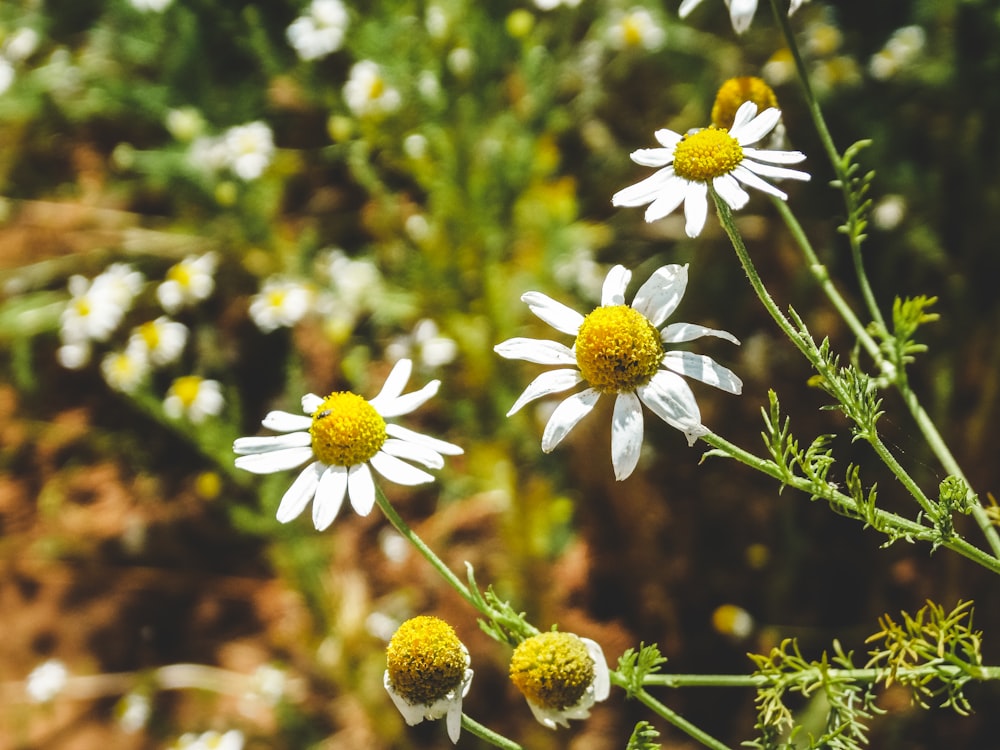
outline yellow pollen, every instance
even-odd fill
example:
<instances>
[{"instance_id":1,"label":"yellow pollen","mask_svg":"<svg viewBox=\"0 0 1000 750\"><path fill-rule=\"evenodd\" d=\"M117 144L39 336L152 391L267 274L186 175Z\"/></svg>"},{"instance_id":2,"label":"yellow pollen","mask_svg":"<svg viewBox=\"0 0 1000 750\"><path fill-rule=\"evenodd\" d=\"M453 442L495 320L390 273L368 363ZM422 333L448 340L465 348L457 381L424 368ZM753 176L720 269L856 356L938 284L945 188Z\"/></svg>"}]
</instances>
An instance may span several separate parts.
<instances>
[{"instance_id":1,"label":"yellow pollen","mask_svg":"<svg viewBox=\"0 0 1000 750\"><path fill-rule=\"evenodd\" d=\"M360 396L350 392L336 392L327 397L312 416L311 434L313 454L324 464L348 467L366 462L377 453L387 439L385 421L370 403Z\"/></svg>"},{"instance_id":2,"label":"yellow pollen","mask_svg":"<svg viewBox=\"0 0 1000 750\"><path fill-rule=\"evenodd\" d=\"M577 364L584 378L590 386L603 393L626 392L646 384L659 369L664 353L659 333L647 318L628 305L600 306L585 317L578 332L575 344Z\"/></svg>"},{"instance_id":3,"label":"yellow pollen","mask_svg":"<svg viewBox=\"0 0 1000 750\"><path fill-rule=\"evenodd\" d=\"M730 173L743 160L743 150L737 140L725 129L712 126L691 134L685 135L675 147L673 167L677 175L691 181L700 182L708 182L717 177Z\"/></svg>"},{"instance_id":4,"label":"yellow pollen","mask_svg":"<svg viewBox=\"0 0 1000 750\"><path fill-rule=\"evenodd\" d=\"M536 705L553 710L561 710L574 706L579 702L594 679L595 664L585 645L579 637L569 633L547 632L532 637L519 644L512 655L509 667L510 679L526 698Z\"/></svg>"},{"instance_id":5,"label":"yellow pollen","mask_svg":"<svg viewBox=\"0 0 1000 750\"><path fill-rule=\"evenodd\" d=\"M158 347L160 343L160 333L159 328L155 321L150 321L139 325L139 333L149 350L155 351Z\"/></svg>"},{"instance_id":6,"label":"yellow pollen","mask_svg":"<svg viewBox=\"0 0 1000 750\"><path fill-rule=\"evenodd\" d=\"M171 267L167 273L167 279L174 281L179 284L182 288L188 288L191 283L191 272L188 266L182 262Z\"/></svg>"},{"instance_id":7,"label":"yellow pollen","mask_svg":"<svg viewBox=\"0 0 1000 750\"><path fill-rule=\"evenodd\" d=\"M712 124L718 128L732 128L736 112L743 103L750 101L756 104L759 112L772 107L777 107L777 98L772 88L760 77L745 76L727 79L717 92L711 115Z\"/></svg>"},{"instance_id":8,"label":"yellow pollen","mask_svg":"<svg viewBox=\"0 0 1000 750\"><path fill-rule=\"evenodd\" d=\"M267 300L273 308L279 308L284 304L287 294L286 289L273 289L268 292Z\"/></svg>"},{"instance_id":9,"label":"yellow pollen","mask_svg":"<svg viewBox=\"0 0 1000 750\"><path fill-rule=\"evenodd\" d=\"M176 378L172 385L171 389L174 395L188 408L194 403L198 395L202 381L201 376L191 375Z\"/></svg>"},{"instance_id":10,"label":"yellow pollen","mask_svg":"<svg viewBox=\"0 0 1000 750\"><path fill-rule=\"evenodd\" d=\"M622 27L623 35L626 46L631 47L637 47L641 45L643 41L643 30L641 24L634 14L629 14L622 22Z\"/></svg>"},{"instance_id":11,"label":"yellow pollen","mask_svg":"<svg viewBox=\"0 0 1000 750\"><path fill-rule=\"evenodd\" d=\"M392 637L387 649L387 669L391 686L396 693L413 705L430 704L442 698L461 685L468 663L467 652L451 626L439 618L428 616L419 616L404 622Z\"/></svg>"}]
</instances>

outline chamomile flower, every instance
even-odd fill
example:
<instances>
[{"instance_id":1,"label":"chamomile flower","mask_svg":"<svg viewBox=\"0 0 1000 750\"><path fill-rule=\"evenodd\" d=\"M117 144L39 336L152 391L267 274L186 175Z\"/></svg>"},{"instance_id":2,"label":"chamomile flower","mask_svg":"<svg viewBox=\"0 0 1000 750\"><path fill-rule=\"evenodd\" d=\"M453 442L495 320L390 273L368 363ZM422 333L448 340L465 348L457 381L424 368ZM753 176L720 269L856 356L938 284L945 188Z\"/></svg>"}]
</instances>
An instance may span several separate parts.
<instances>
[{"instance_id":1,"label":"chamomile flower","mask_svg":"<svg viewBox=\"0 0 1000 750\"><path fill-rule=\"evenodd\" d=\"M372 469L391 481L405 485L414 485L433 481L433 476L405 461L411 461L430 468L442 468L444 456L464 453L460 447L410 430L386 420L413 412L437 393L440 383L435 379L416 392L402 394L412 371L412 361L404 359L395 364L378 396L369 400L351 392L335 392L325 398L309 393L301 399L304 416L273 410L263 420L262 425L285 435L238 438L234 444L236 467L260 474L284 471L309 463L284 495L277 511L277 521L286 523L299 516L313 499L313 523L318 530L324 530L333 522L346 495L358 515L367 515L374 505L375 491Z\"/></svg>"},{"instance_id":2,"label":"chamomile flower","mask_svg":"<svg viewBox=\"0 0 1000 750\"><path fill-rule=\"evenodd\" d=\"M773 131L782 114L774 107L757 114L757 104L748 101L739 106L731 129L712 126L682 135L666 128L653 133L663 148L639 149L630 154L633 161L644 166L661 167L653 175L616 193L611 199L614 206L639 206L648 204L644 220L651 222L665 217L683 203L686 222L685 229L689 237L698 237L707 219L709 187L735 211L745 206L749 197L742 184L786 200L787 195L761 178L810 180L809 174L777 165L798 163L806 158L801 152L762 149L750 147Z\"/></svg>"},{"instance_id":3,"label":"chamomile flower","mask_svg":"<svg viewBox=\"0 0 1000 750\"><path fill-rule=\"evenodd\" d=\"M624 295L632 273L619 264L608 272L602 289L601 306L585 316L539 292L526 292L521 298L535 315L562 333L577 337L572 348L555 341L515 337L494 347L502 357L563 367L540 374L523 392L508 412L508 417L533 400L584 384L586 388L565 399L553 412L543 432L541 448L546 452L552 451L581 419L590 413L602 395L615 395L611 440L612 463L617 480L628 478L637 464L643 440L643 404L663 420L686 435L689 445L706 432L695 397L682 375L739 395L743 384L736 375L707 356L684 351L667 351L664 346L712 335L739 344L733 334L688 323L673 323L661 328L679 304L687 285L687 265L667 265L656 270L637 292L631 305L626 305Z\"/></svg>"},{"instance_id":4,"label":"chamomile flower","mask_svg":"<svg viewBox=\"0 0 1000 750\"><path fill-rule=\"evenodd\" d=\"M270 128L262 120L246 124L230 128L223 134L222 142L226 152L228 165L235 175L245 181L250 181L259 178L274 156L273 134Z\"/></svg>"},{"instance_id":5,"label":"chamomile flower","mask_svg":"<svg viewBox=\"0 0 1000 750\"><path fill-rule=\"evenodd\" d=\"M418 616L402 623L390 640L387 650L387 668L384 674L384 685L390 697L408 725L413 726L425 720L434 720L445 717L448 734L454 745L460 737L463 698L469 689L473 675L468 651L451 626L439 618L428 616Z\"/></svg>"},{"instance_id":6,"label":"chamomile flower","mask_svg":"<svg viewBox=\"0 0 1000 750\"><path fill-rule=\"evenodd\" d=\"M156 294L160 303L167 312L173 314L184 307L192 305L209 297L214 289L215 283L214 276L218 262L217 254L211 251L199 256L188 256L168 269L165 279L157 288Z\"/></svg>"},{"instance_id":7,"label":"chamomile flower","mask_svg":"<svg viewBox=\"0 0 1000 750\"><path fill-rule=\"evenodd\" d=\"M394 338L386 347L386 354L389 359L394 361L405 357L417 360L423 367L431 369L446 365L453 362L458 352L457 343L451 338L441 335L435 322L429 319L421 319L414 327L412 333Z\"/></svg>"},{"instance_id":8,"label":"chamomile flower","mask_svg":"<svg viewBox=\"0 0 1000 750\"><path fill-rule=\"evenodd\" d=\"M568 727L570 719L586 719L594 703L605 700L610 693L610 674L602 649L592 640L569 633L552 631L533 636L521 642L514 650L509 667L510 679L524 696L535 718L546 727L555 729L559 726Z\"/></svg>"},{"instance_id":9,"label":"chamomile flower","mask_svg":"<svg viewBox=\"0 0 1000 750\"><path fill-rule=\"evenodd\" d=\"M186 344L188 336L188 328L182 323L170 319L164 316L160 316L154 320L141 324L134 329L128 340L128 347L133 346L144 349L151 364L157 366L167 365L177 360L180 356Z\"/></svg>"},{"instance_id":10,"label":"chamomile flower","mask_svg":"<svg viewBox=\"0 0 1000 750\"><path fill-rule=\"evenodd\" d=\"M150 372L151 366L147 350L142 346L132 343L123 350L110 352L105 355L101 362L101 372L108 385L114 389L126 393L131 393L142 383Z\"/></svg>"},{"instance_id":11,"label":"chamomile flower","mask_svg":"<svg viewBox=\"0 0 1000 750\"><path fill-rule=\"evenodd\" d=\"M251 318L261 331L268 333L282 327L292 327L304 317L310 309L314 296L311 288L299 281L275 277L271 277L265 281L259 293L250 300L249 313Z\"/></svg>"},{"instance_id":12,"label":"chamomile flower","mask_svg":"<svg viewBox=\"0 0 1000 750\"><path fill-rule=\"evenodd\" d=\"M164 412L173 419L188 418L193 424L201 424L208 416L216 416L220 414L224 405L224 399L219 382L194 375L177 377L168 390L163 404Z\"/></svg>"},{"instance_id":13,"label":"chamomile flower","mask_svg":"<svg viewBox=\"0 0 1000 750\"><path fill-rule=\"evenodd\" d=\"M349 22L349 18L345 5L339 0L312 0L305 14L295 19L286 31L287 39L302 60L308 61L321 58L341 49Z\"/></svg>"},{"instance_id":14,"label":"chamomile flower","mask_svg":"<svg viewBox=\"0 0 1000 750\"><path fill-rule=\"evenodd\" d=\"M27 677L25 688L29 700L34 703L46 703L52 700L65 688L69 673L64 663L56 659L51 659L36 667Z\"/></svg>"},{"instance_id":15,"label":"chamomile flower","mask_svg":"<svg viewBox=\"0 0 1000 750\"><path fill-rule=\"evenodd\" d=\"M730 17L733 28L737 33L741 34L748 30L750 26L757 7L757 0L725 0L730 13ZM683 0L678 11L680 18L684 19L703 0ZM791 0L788 14L790 17L806 0Z\"/></svg>"},{"instance_id":16,"label":"chamomile flower","mask_svg":"<svg viewBox=\"0 0 1000 750\"><path fill-rule=\"evenodd\" d=\"M662 26L647 8L637 6L626 11L622 10L616 10L611 13L610 22L607 32L607 38L610 46L616 50L639 49L650 51L654 51L660 48L665 40L666 34Z\"/></svg>"},{"instance_id":17,"label":"chamomile flower","mask_svg":"<svg viewBox=\"0 0 1000 750\"><path fill-rule=\"evenodd\" d=\"M362 60L353 65L343 89L344 98L348 107L357 117L374 116L390 113L398 109L401 103L401 97L398 90L388 84L380 66L371 60Z\"/></svg>"}]
</instances>

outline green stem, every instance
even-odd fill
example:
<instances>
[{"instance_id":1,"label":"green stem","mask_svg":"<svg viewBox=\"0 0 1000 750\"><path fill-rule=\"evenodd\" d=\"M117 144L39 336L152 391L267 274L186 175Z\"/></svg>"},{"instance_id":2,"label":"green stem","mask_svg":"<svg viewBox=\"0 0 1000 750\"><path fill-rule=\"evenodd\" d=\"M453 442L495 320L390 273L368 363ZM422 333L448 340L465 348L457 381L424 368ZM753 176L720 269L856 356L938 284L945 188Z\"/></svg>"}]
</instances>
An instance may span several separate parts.
<instances>
[{"instance_id":1,"label":"green stem","mask_svg":"<svg viewBox=\"0 0 1000 750\"><path fill-rule=\"evenodd\" d=\"M897 479L916 500L924 512L932 516L936 513L936 506L929 499L916 482L902 466L881 440L876 433L865 434L865 439L871 444L876 453Z\"/></svg>"},{"instance_id":2,"label":"green stem","mask_svg":"<svg viewBox=\"0 0 1000 750\"><path fill-rule=\"evenodd\" d=\"M381 488L376 485L376 503L396 530L409 541L456 592L474 608L486 617L490 617L491 613L482 610L478 600L469 589L444 563L430 548L408 525L396 511L386 497Z\"/></svg>"},{"instance_id":3,"label":"green stem","mask_svg":"<svg viewBox=\"0 0 1000 750\"><path fill-rule=\"evenodd\" d=\"M843 157L838 150L827 126L817 99L811 86L808 73L795 39L787 14L779 10L777 0L771 0L772 10L794 60L809 112L820 140L827 154L833 168L842 193L848 217L857 216L859 209L856 197L851 190L850 175L847 174ZM885 321L878 306L863 266L859 233L848 232L851 253L861 293L872 319L886 330Z\"/></svg>"},{"instance_id":4,"label":"green stem","mask_svg":"<svg viewBox=\"0 0 1000 750\"><path fill-rule=\"evenodd\" d=\"M473 719L463 713L461 722L463 729L490 744L504 750L523 750L522 746L501 735L477 722Z\"/></svg>"},{"instance_id":5,"label":"green stem","mask_svg":"<svg viewBox=\"0 0 1000 750\"><path fill-rule=\"evenodd\" d=\"M650 695L647 691L641 689L632 693L632 697L638 700L657 715L706 747L712 750L731 750L730 747L706 732ZM611 681L620 687L626 688L626 683L619 673L611 671Z\"/></svg>"},{"instance_id":6,"label":"green stem","mask_svg":"<svg viewBox=\"0 0 1000 750\"><path fill-rule=\"evenodd\" d=\"M834 668L821 670L812 668L793 673L736 675L726 674L707 675L699 674L659 674L649 675L644 678L643 684L650 687L682 688L687 687L762 687L778 684L789 685L799 683L811 685L825 680L845 682L876 683L886 678L889 670L873 668L847 669ZM955 678L965 673L980 681L991 681L1000 680L1000 666L983 667L964 664L951 666L937 664L897 670L893 679L898 682L911 683L928 676L939 676L944 672L954 673Z\"/></svg>"}]
</instances>

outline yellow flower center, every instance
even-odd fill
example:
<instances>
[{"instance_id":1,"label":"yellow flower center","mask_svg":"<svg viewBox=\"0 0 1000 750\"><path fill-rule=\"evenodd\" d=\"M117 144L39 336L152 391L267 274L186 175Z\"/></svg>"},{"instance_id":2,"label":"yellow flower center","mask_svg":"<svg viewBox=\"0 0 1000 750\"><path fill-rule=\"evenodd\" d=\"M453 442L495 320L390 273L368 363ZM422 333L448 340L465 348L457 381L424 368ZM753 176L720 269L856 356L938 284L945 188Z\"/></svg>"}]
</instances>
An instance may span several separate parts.
<instances>
[{"instance_id":1,"label":"yellow flower center","mask_svg":"<svg viewBox=\"0 0 1000 750\"><path fill-rule=\"evenodd\" d=\"M387 439L386 424L383 418L367 400L351 392L336 392L327 397L312 416L310 430L313 453L324 464L348 467L366 462L377 453Z\"/></svg>"},{"instance_id":2,"label":"yellow flower center","mask_svg":"<svg viewBox=\"0 0 1000 750\"><path fill-rule=\"evenodd\" d=\"M186 408L190 408L197 398L201 386L202 380L201 376L192 375L188 376L182 376L175 379L172 385L171 391L181 402Z\"/></svg>"},{"instance_id":3,"label":"yellow flower center","mask_svg":"<svg viewBox=\"0 0 1000 750\"><path fill-rule=\"evenodd\" d=\"M642 26L642 21L634 14L629 14L622 20L622 32L625 45L629 47L638 47L643 43L644 35L644 30Z\"/></svg>"},{"instance_id":4,"label":"yellow flower center","mask_svg":"<svg viewBox=\"0 0 1000 750\"><path fill-rule=\"evenodd\" d=\"M772 107L777 107L777 98L772 88L760 77L745 76L727 79L718 90L711 114L712 124L718 128L730 128L733 124L736 112L743 103L750 101L756 104L759 112Z\"/></svg>"},{"instance_id":5,"label":"yellow flower center","mask_svg":"<svg viewBox=\"0 0 1000 750\"><path fill-rule=\"evenodd\" d=\"M575 346L577 363L582 375L590 386L603 393L632 391L639 386L646 384L659 369L664 353L659 333L646 317L629 306L600 306L584 318L577 335Z\"/></svg>"},{"instance_id":6,"label":"yellow flower center","mask_svg":"<svg viewBox=\"0 0 1000 750\"><path fill-rule=\"evenodd\" d=\"M182 262L175 265L170 268L167 273L166 278L175 282L183 288L187 289L191 284L192 274L188 265Z\"/></svg>"},{"instance_id":7,"label":"yellow flower center","mask_svg":"<svg viewBox=\"0 0 1000 750\"><path fill-rule=\"evenodd\" d=\"M577 705L593 681L595 664L582 640L573 634L556 632L547 632L527 639L517 646L512 656L509 668L510 679L526 698L536 705L553 710L561 710Z\"/></svg>"},{"instance_id":8,"label":"yellow flower center","mask_svg":"<svg viewBox=\"0 0 1000 750\"><path fill-rule=\"evenodd\" d=\"M149 321L140 325L138 331L142 339L150 351L154 351L158 349L161 339L159 325L154 321Z\"/></svg>"},{"instance_id":9,"label":"yellow flower center","mask_svg":"<svg viewBox=\"0 0 1000 750\"><path fill-rule=\"evenodd\" d=\"M691 181L708 182L715 178L731 172L743 159L743 150L737 140L731 136L725 128L710 127L685 135L675 147L673 167L677 175Z\"/></svg>"},{"instance_id":10,"label":"yellow flower center","mask_svg":"<svg viewBox=\"0 0 1000 750\"><path fill-rule=\"evenodd\" d=\"M444 697L461 685L468 663L468 655L453 628L441 619L430 616L418 616L403 623L392 637L387 649L387 669L391 686L396 693L413 705L429 704Z\"/></svg>"}]
</instances>

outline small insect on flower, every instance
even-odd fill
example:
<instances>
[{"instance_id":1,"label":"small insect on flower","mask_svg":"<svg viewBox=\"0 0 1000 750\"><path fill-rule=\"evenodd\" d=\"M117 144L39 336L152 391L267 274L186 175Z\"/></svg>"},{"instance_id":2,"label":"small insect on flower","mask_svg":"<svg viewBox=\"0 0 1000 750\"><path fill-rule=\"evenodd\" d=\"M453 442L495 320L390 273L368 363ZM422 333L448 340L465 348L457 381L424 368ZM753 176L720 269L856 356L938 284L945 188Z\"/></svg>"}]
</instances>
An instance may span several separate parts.
<instances>
[{"instance_id":1,"label":"small insect on flower","mask_svg":"<svg viewBox=\"0 0 1000 750\"><path fill-rule=\"evenodd\" d=\"M428 616L418 616L403 623L392 637L387 649L387 668L384 674L384 685L392 700L408 725L413 726L425 720L434 720L445 717L449 739L456 744L460 735L463 697L468 693L473 675L468 651L451 626L439 618Z\"/></svg>"},{"instance_id":2,"label":"small insect on flower","mask_svg":"<svg viewBox=\"0 0 1000 750\"><path fill-rule=\"evenodd\" d=\"M428 468L441 469L444 464L443 456L463 454L459 446L421 434L387 421L415 410L436 394L441 382L433 380L416 392L402 394L412 371L412 360L402 359L394 366L379 394L369 401L352 392L335 392L325 398L309 393L301 399L304 416L273 410L263 420L263 426L286 434L269 437L246 437L235 440L236 466L254 473L265 474L292 469L309 462L283 497L277 511L277 520L284 524L299 516L313 499L313 523L318 530L324 530L332 523L346 495L358 515L367 515L375 503L375 487L371 469L397 484L414 485L433 481L433 476L407 462L412 461Z\"/></svg>"},{"instance_id":3,"label":"small insect on flower","mask_svg":"<svg viewBox=\"0 0 1000 750\"><path fill-rule=\"evenodd\" d=\"M594 703L605 700L610 693L610 675L602 649L592 640L569 633L553 631L533 636L520 643L515 649L509 665L510 679L524 696L535 718L547 728L556 729L557 725L568 728L570 719L586 719Z\"/></svg>"}]
</instances>

